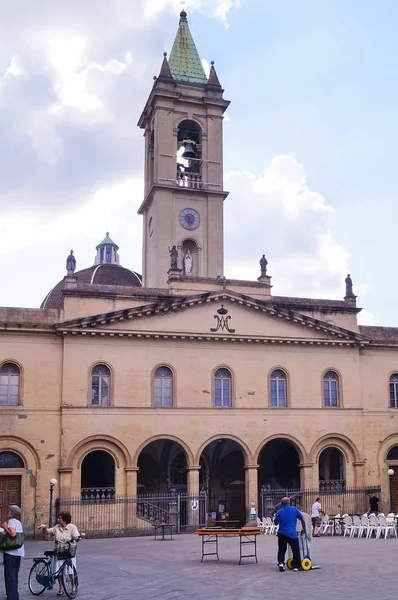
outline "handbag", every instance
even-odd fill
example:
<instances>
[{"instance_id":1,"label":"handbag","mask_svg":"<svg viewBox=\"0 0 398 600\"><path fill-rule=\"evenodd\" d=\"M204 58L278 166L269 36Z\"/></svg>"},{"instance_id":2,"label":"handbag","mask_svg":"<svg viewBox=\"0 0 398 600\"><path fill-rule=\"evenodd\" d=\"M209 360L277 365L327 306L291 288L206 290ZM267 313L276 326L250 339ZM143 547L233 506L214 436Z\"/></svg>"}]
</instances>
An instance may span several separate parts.
<instances>
[{"instance_id":1,"label":"handbag","mask_svg":"<svg viewBox=\"0 0 398 600\"><path fill-rule=\"evenodd\" d=\"M4 535L0 537L0 551L8 551L13 550L20 549L24 543L24 533L17 533L14 537L9 536L8 534L4 534Z\"/></svg>"}]
</instances>

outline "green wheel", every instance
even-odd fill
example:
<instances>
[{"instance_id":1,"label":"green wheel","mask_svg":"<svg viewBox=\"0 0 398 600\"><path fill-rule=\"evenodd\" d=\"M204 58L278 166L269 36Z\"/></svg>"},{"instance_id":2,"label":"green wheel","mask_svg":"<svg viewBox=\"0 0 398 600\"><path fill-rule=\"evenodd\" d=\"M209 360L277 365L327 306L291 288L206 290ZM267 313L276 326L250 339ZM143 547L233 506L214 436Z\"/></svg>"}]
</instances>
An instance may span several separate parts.
<instances>
[{"instance_id":1,"label":"green wheel","mask_svg":"<svg viewBox=\"0 0 398 600\"><path fill-rule=\"evenodd\" d=\"M288 559L286 563L287 568L292 570L293 568L293 558L291 557L289 558Z\"/></svg>"},{"instance_id":2,"label":"green wheel","mask_svg":"<svg viewBox=\"0 0 398 600\"><path fill-rule=\"evenodd\" d=\"M301 561L301 568L305 571L307 571L311 569L312 563L310 559L308 558L306 558Z\"/></svg>"}]
</instances>

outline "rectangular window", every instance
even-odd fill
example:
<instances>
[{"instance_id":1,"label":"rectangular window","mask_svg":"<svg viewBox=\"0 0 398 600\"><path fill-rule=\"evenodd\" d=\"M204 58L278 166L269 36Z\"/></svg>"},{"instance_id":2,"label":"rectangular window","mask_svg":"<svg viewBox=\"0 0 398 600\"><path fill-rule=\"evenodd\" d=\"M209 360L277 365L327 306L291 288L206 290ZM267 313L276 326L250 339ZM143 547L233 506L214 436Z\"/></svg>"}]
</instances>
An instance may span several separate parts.
<instances>
[{"instance_id":1,"label":"rectangular window","mask_svg":"<svg viewBox=\"0 0 398 600\"><path fill-rule=\"evenodd\" d=\"M215 378L215 399L214 403L216 407L231 407L231 380L228 378Z\"/></svg>"},{"instance_id":2,"label":"rectangular window","mask_svg":"<svg viewBox=\"0 0 398 600\"><path fill-rule=\"evenodd\" d=\"M286 389L285 380L271 379L271 407L286 407Z\"/></svg>"},{"instance_id":3,"label":"rectangular window","mask_svg":"<svg viewBox=\"0 0 398 600\"><path fill-rule=\"evenodd\" d=\"M338 382L333 380L325 380L324 383L324 407L338 407Z\"/></svg>"},{"instance_id":4,"label":"rectangular window","mask_svg":"<svg viewBox=\"0 0 398 600\"><path fill-rule=\"evenodd\" d=\"M395 383L390 383L390 407L393 408L398 408L398 383L393 382Z\"/></svg>"},{"instance_id":5,"label":"rectangular window","mask_svg":"<svg viewBox=\"0 0 398 600\"><path fill-rule=\"evenodd\" d=\"M109 376L92 375L92 385L91 387L92 391L91 404L95 406L105 406L109 405Z\"/></svg>"},{"instance_id":6,"label":"rectangular window","mask_svg":"<svg viewBox=\"0 0 398 600\"><path fill-rule=\"evenodd\" d=\"M19 397L19 375L12 375L4 374L0 376L0 405L18 405Z\"/></svg>"},{"instance_id":7,"label":"rectangular window","mask_svg":"<svg viewBox=\"0 0 398 600\"><path fill-rule=\"evenodd\" d=\"M106 263L111 263L112 261L112 248L108 247L106 249Z\"/></svg>"},{"instance_id":8,"label":"rectangular window","mask_svg":"<svg viewBox=\"0 0 398 600\"><path fill-rule=\"evenodd\" d=\"M161 407L172 407L172 377L155 377L154 401L154 405Z\"/></svg>"}]
</instances>

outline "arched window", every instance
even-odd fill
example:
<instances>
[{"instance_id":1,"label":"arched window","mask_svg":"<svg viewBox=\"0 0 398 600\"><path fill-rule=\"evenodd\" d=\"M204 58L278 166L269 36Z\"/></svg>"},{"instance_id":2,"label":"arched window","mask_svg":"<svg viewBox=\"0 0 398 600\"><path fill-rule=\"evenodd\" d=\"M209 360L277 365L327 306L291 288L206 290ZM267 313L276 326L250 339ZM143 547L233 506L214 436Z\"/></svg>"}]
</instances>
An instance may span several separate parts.
<instances>
[{"instance_id":1,"label":"arched window","mask_svg":"<svg viewBox=\"0 0 398 600\"><path fill-rule=\"evenodd\" d=\"M271 407L287 407L287 379L286 374L282 369L278 369L271 372L270 383L270 403Z\"/></svg>"},{"instance_id":2,"label":"arched window","mask_svg":"<svg viewBox=\"0 0 398 600\"><path fill-rule=\"evenodd\" d=\"M154 380L154 406L163 407L171 407L173 404L173 375L171 370L169 367L161 366L156 369Z\"/></svg>"},{"instance_id":3,"label":"arched window","mask_svg":"<svg viewBox=\"0 0 398 600\"><path fill-rule=\"evenodd\" d=\"M221 368L216 371L215 375L214 388L214 405L217 407L232 407L232 379L231 374L229 370L225 368Z\"/></svg>"},{"instance_id":4,"label":"arched window","mask_svg":"<svg viewBox=\"0 0 398 600\"><path fill-rule=\"evenodd\" d=\"M324 401L324 407L339 407L339 379L337 373L333 371L329 371L325 373L323 381Z\"/></svg>"},{"instance_id":5,"label":"arched window","mask_svg":"<svg viewBox=\"0 0 398 600\"><path fill-rule=\"evenodd\" d=\"M23 461L21 457L17 454L13 452L9 451L2 451L0 454L0 469L5 468L3 469L16 468L24 468L25 466Z\"/></svg>"},{"instance_id":6,"label":"arched window","mask_svg":"<svg viewBox=\"0 0 398 600\"><path fill-rule=\"evenodd\" d=\"M196 122L189 120L185 120L178 125L177 138L177 184L182 187L197 188L202 187L201 178L202 152L202 147L201 143L202 133L200 127Z\"/></svg>"},{"instance_id":7,"label":"arched window","mask_svg":"<svg viewBox=\"0 0 398 600\"><path fill-rule=\"evenodd\" d=\"M389 450L387 457L387 460L398 460L398 445L394 446Z\"/></svg>"},{"instance_id":8,"label":"arched window","mask_svg":"<svg viewBox=\"0 0 398 600\"><path fill-rule=\"evenodd\" d=\"M343 453L338 448L332 447L328 447L322 451L319 457L319 485L320 489L326 489L331 491L344 489L345 485L345 461Z\"/></svg>"},{"instance_id":9,"label":"arched window","mask_svg":"<svg viewBox=\"0 0 398 600\"><path fill-rule=\"evenodd\" d=\"M389 383L390 391L390 408L398 408L398 373L395 373L391 375Z\"/></svg>"},{"instance_id":10,"label":"arched window","mask_svg":"<svg viewBox=\"0 0 398 600\"><path fill-rule=\"evenodd\" d=\"M84 457L81 467L81 492L83 500L93 502L105 501L114 498L115 490L115 461L110 453L102 450L93 450Z\"/></svg>"},{"instance_id":11,"label":"arched window","mask_svg":"<svg viewBox=\"0 0 398 600\"><path fill-rule=\"evenodd\" d=\"M91 376L91 404L95 406L108 406L110 403L110 375L111 375L109 367L103 364L98 364L92 369Z\"/></svg>"},{"instance_id":12,"label":"arched window","mask_svg":"<svg viewBox=\"0 0 398 600\"><path fill-rule=\"evenodd\" d=\"M0 405L19 405L20 374L20 368L14 363L4 363L0 368Z\"/></svg>"}]
</instances>

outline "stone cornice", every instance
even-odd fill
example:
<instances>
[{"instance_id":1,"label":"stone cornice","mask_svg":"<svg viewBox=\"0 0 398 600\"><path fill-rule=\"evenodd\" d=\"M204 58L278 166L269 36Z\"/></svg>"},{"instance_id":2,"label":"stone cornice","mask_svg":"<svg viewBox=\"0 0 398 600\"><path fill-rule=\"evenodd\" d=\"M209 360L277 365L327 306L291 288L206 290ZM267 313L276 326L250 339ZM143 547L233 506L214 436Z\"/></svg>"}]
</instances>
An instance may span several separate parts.
<instances>
[{"instance_id":1,"label":"stone cornice","mask_svg":"<svg viewBox=\"0 0 398 600\"><path fill-rule=\"evenodd\" d=\"M220 341L243 341L252 342L291 343L317 345L331 344L340 345L358 345L363 348L370 342L366 337L356 332L333 325L295 311L275 307L264 301L228 290L223 292L216 291L187 296L171 296L146 305L67 321L59 324L57 328L65 335L70 332L75 335L84 330L91 336L96 334L123 337L161 337L165 339L202 339ZM163 315L196 306L212 303L219 303L223 301L227 301L274 318L300 325L308 329L326 334L325 339L305 339L295 335L290 339L276 337L239 335L231 334L219 336L208 334L186 333L158 331L135 332L127 329L123 330L112 331L112 323L132 320L158 315Z\"/></svg>"}]
</instances>

